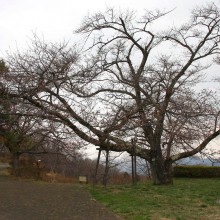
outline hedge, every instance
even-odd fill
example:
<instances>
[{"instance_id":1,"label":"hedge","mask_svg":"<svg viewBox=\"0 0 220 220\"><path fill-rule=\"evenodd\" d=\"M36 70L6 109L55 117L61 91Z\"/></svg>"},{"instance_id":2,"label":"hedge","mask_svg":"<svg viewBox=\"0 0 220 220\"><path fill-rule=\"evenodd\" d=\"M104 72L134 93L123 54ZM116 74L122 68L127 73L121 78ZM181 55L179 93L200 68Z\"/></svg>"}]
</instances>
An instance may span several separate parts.
<instances>
[{"instance_id":1,"label":"hedge","mask_svg":"<svg viewBox=\"0 0 220 220\"><path fill-rule=\"evenodd\" d=\"M173 172L174 177L180 177L197 178L220 178L220 167L208 166L175 166Z\"/></svg>"}]
</instances>

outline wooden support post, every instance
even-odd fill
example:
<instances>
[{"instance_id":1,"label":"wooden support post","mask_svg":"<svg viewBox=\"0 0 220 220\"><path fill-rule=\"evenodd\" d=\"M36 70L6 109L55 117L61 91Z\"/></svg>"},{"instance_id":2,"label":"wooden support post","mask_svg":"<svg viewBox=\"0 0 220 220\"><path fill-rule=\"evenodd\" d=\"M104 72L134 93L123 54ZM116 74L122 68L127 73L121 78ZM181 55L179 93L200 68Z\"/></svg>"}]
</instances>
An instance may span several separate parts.
<instances>
[{"instance_id":1,"label":"wooden support post","mask_svg":"<svg viewBox=\"0 0 220 220\"><path fill-rule=\"evenodd\" d=\"M136 140L134 139L131 140L132 144L132 157L131 155L132 159L132 184L135 185L137 181L137 172L136 165L137 167L136 162Z\"/></svg>"},{"instance_id":2,"label":"wooden support post","mask_svg":"<svg viewBox=\"0 0 220 220\"><path fill-rule=\"evenodd\" d=\"M99 164L101 152L101 148L97 148L96 150L100 151L98 152L98 156L96 165L94 177L93 184L96 184L97 182L97 176Z\"/></svg>"},{"instance_id":3,"label":"wooden support post","mask_svg":"<svg viewBox=\"0 0 220 220\"><path fill-rule=\"evenodd\" d=\"M107 184L108 177L109 165L109 150L106 150L106 157L105 172L103 178L103 185L106 186Z\"/></svg>"},{"instance_id":4,"label":"wooden support post","mask_svg":"<svg viewBox=\"0 0 220 220\"><path fill-rule=\"evenodd\" d=\"M134 185L135 180L134 175L134 157L135 156L131 155L132 169L132 184Z\"/></svg>"},{"instance_id":5,"label":"wooden support post","mask_svg":"<svg viewBox=\"0 0 220 220\"><path fill-rule=\"evenodd\" d=\"M138 183L137 182L137 169L136 160L136 156L134 153L134 184Z\"/></svg>"}]
</instances>

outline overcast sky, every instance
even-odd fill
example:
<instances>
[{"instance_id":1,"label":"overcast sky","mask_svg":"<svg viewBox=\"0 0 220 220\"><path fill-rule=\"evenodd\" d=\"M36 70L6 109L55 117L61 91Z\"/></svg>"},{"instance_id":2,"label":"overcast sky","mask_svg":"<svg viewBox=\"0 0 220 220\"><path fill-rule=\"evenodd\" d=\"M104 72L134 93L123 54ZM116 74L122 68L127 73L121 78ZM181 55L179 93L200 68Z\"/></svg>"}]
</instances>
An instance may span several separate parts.
<instances>
[{"instance_id":1,"label":"overcast sky","mask_svg":"<svg viewBox=\"0 0 220 220\"><path fill-rule=\"evenodd\" d=\"M197 5L204 4L208 2L213 2L210 0L137 0L80 0L77 1L71 0L0 0L0 28L1 32L0 37L0 57L4 56L6 50L10 50L14 51L16 47L21 48L25 47L28 40L34 35L31 33L35 32L49 41L62 41L64 38L68 40L74 38L73 34L73 30L78 27L83 17L89 13L93 13L99 11L103 11L107 6L119 8L123 10L128 8L136 10L141 13L146 9L151 10L157 8L162 10L165 9L169 10L176 8L166 19L176 24L177 23L182 21L188 17L191 9ZM215 4L219 4L220 0L214 0Z\"/></svg>"},{"instance_id":2,"label":"overcast sky","mask_svg":"<svg viewBox=\"0 0 220 220\"><path fill-rule=\"evenodd\" d=\"M79 1L70 0L0 0L0 57L4 57L6 53L5 51L9 50L13 51L27 46L28 39L33 37L33 32L40 36L44 36L47 41L61 41L65 39L68 40L74 39L73 30L77 28L81 22L84 16L85 16L89 13L91 14L95 12L102 11L107 7L113 7L122 9L131 9L136 10L139 14L143 13L144 9L151 10L156 8L162 10L166 9L171 10L175 8L175 10L163 19L167 19L167 23L177 25L179 23L187 20L190 14L191 9L198 5L202 5L207 3L214 2L220 6L220 0L143 0L77 0ZM215 67L212 72L218 74L220 69ZM213 85L206 82L205 85ZM162 25L167 24L164 21Z\"/></svg>"}]
</instances>

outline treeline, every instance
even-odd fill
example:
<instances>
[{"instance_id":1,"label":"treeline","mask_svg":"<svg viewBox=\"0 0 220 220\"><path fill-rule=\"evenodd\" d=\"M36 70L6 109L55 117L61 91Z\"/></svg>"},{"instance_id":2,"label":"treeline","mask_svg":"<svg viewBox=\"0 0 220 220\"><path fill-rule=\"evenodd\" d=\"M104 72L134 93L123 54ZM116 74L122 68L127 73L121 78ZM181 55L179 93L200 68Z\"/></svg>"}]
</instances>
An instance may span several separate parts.
<instances>
[{"instance_id":1,"label":"treeline","mask_svg":"<svg viewBox=\"0 0 220 220\"><path fill-rule=\"evenodd\" d=\"M12 165L8 170L11 175L15 175L22 178L29 178L38 180L42 180L52 182L79 182L79 176L85 176L89 183L103 184L105 172L106 168L104 163L100 163L98 169L96 179L95 178L95 170L97 165L97 161L83 156L79 154L77 157L68 158L68 157L62 154L57 153L35 154L23 154L19 159L19 164L16 172L13 167L13 157L10 153L2 152L0 154L0 161L7 162ZM120 170L116 167L118 166L108 167L107 184L118 184L131 183L131 174Z\"/></svg>"}]
</instances>

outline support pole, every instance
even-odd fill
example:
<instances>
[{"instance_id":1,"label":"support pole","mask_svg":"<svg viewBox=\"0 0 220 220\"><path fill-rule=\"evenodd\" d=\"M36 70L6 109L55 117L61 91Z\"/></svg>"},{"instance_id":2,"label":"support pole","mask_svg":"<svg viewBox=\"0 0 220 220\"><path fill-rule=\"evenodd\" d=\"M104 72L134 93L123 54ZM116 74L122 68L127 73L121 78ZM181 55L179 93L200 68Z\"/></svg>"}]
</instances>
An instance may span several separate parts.
<instances>
[{"instance_id":1,"label":"support pole","mask_svg":"<svg viewBox=\"0 0 220 220\"><path fill-rule=\"evenodd\" d=\"M107 184L108 175L109 167L109 150L106 150L106 157L105 172L103 178L103 185L106 186Z\"/></svg>"},{"instance_id":2,"label":"support pole","mask_svg":"<svg viewBox=\"0 0 220 220\"><path fill-rule=\"evenodd\" d=\"M98 156L95 170L94 179L93 184L96 184L97 182L97 174L99 165L101 152L101 148L97 148L96 150L100 151L98 152Z\"/></svg>"},{"instance_id":3,"label":"support pole","mask_svg":"<svg viewBox=\"0 0 220 220\"><path fill-rule=\"evenodd\" d=\"M131 155L132 169L132 184L134 185L135 180L134 175L134 157L132 153Z\"/></svg>"},{"instance_id":4,"label":"support pole","mask_svg":"<svg viewBox=\"0 0 220 220\"><path fill-rule=\"evenodd\" d=\"M134 184L138 183L137 182L137 168L136 165L137 167L136 162L136 153L134 150Z\"/></svg>"},{"instance_id":5,"label":"support pole","mask_svg":"<svg viewBox=\"0 0 220 220\"><path fill-rule=\"evenodd\" d=\"M132 145L132 152L131 156L132 160L132 184L135 185L137 181L137 177L136 162L136 139L131 139Z\"/></svg>"}]
</instances>

